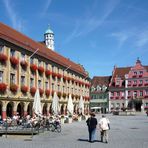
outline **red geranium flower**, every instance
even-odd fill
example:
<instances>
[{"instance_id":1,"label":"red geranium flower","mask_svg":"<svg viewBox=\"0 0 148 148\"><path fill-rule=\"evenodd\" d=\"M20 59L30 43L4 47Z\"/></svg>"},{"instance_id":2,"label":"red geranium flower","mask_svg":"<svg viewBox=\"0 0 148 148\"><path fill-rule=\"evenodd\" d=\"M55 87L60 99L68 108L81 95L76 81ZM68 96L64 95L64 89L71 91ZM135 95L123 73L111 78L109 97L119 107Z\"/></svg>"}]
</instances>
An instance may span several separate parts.
<instances>
[{"instance_id":1,"label":"red geranium flower","mask_svg":"<svg viewBox=\"0 0 148 148\"><path fill-rule=\"evenodd\" d=\"M23 59L20 63L23 69L26 69L28 65L28 63L24 60Z\"/></svg>"},{"instance_id":2,"label":"red geranium flower","mask_svg":"<svg viewBox=\"0 0 148 148\"><path fill-rule=\"evenodd\" d=\"M49 89L45 90L46 97L47 96L51 95L50 94L50 90Z\"/></svg>"},{"instance_id":3,"label":"red geranium flower","mask_svg":"<svg viewBox=\"0 0 148 148\"><path fill-rule=\"evenodd\" d=\"M10 57L10 61L13 66L17 66L19 62L19 61L16 57L12 56Z\"/></svg>"},{"instance_id":4,"label":"red geranium flower","mask_svg":"<svg viewBox=\"0 0 148 148\"><path fill-rule=\"evenodd\" d=\"M24 94L25 93L28 91L28 87L24 85L22 87L21 85L21 90Z\"/></svg>"},{"instance_id":5,"label":"red geranium flower","mask_svg":"<svg viewBox=\"0 0 148 148\"><path fill-rule=\"evenodd\" d=\"M6 62L8 58L4 53L0 53L0 61L1 63L5 63Z\"/></svg>"},{"instance_id":6,"label":"red geranium flower","mask_svg":"<svg viewBox=\"0 0 148 148\"><path fill-rule=\"evenodd\" d=\"M30 90L31 95L34 96L36 91L36 88L35 87L31 87Z\"/></svg>"},{"instance_id":7,"label":"red geranium flower","mask_svg":"<svg viewBox=\"0 0 148 148\"><path fill-rule=\"evenodd\" d=\"M47 70L45 71L46 77L48 77L53 73L49 70Z\"/></svg>"},{"instance_id":8,"label":"red geranium flower","mask_svg":"<svg viewBox=\"0 0 148 148\"><path fill-rule=\"evenodd\" d=\"M44 70L45 69L41 66L39 66L38 69L39 73L42 74L43 74Z\"/></svg>"},{"instance_id":9,"label":"red geranium flower","mask_svg":"<svg viewBox=\"0 0 148 148\"><path fill-rule=\"evenodd\" d=\"M40 96L42 96L44 92L44 90L40 88L39 89Z\"/></svg>"},{"instance_id":10,"label":"red geranium flower","mask_svg":"<svg viewBox=\"0 0 148 148\"><path fill-rule=\"evenodd\" d=\"M0 92L3 93L6 91L7 87L8 86L4 83L0 83Z\"/></svg>"},{"instance_id":11,"label":"red geranium flower","mask_svg":"<svg viewBox=\"0 0 148 148\"><path fill-rule=\"evenodd\" d=\"M36 72L37 68L38 69L36 65L35 64L31 64L30 67L30 68L32 72Z\"/></svg>"},{"instance_id":12,"label":"red geranium flower","mask_svg":"<svg viewBox=\"0 0 148 148\"><path fill-rule=\"evenodd\" d=\"M10 90L14 93L16 93L18 89L18 86L17 85L13 83L14 84L10 84Z\"/></svg>"}]
</instances>

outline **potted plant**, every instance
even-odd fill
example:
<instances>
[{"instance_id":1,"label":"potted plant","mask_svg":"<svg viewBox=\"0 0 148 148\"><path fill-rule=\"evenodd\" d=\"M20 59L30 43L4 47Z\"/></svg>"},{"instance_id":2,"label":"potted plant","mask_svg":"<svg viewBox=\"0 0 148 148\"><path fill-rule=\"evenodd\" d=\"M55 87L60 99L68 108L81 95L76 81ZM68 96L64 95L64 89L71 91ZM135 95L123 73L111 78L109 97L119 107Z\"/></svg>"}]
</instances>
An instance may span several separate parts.
<instances>
[{"instance_id":1,"label":"potted plant","mask_svg":"<svg viewBox=\"0 0 148 148\"><path fill-rule=\"evenodd\" d=\"M45 93L47 97L50 95L50 90L48 89L44 91L46 92Z\"/></svg>"},{"instance_id":2,"label":"potted plant","mask_svg":"<svg viewBox=\"0 0 148 148\"><path fill-rule=\"evenodd\" d=\"M46 70L45 73L45 74L47 78L52 74L50 70Z\"/></svg>"},{"instance_id":3,"label":"potted plant","mask_svg":"<svg viewBox=\"0 0 148 148\"><path fill-rule=\"evenodd\" d=\"M44 68L41 66L39 66L38 69L39 74L42 75L44 71Z\"/></svg>"},{"instance_id":4,"label":"potted plant","mask_svg":"<svg viewBox=\"0 0 148 148\"><path fill-rule=\"evenodd\" d=\"M28 90L28 87L24 85L22 85L21 88L22 93L26 94Z\"/></svg>"},{"instance_id":5,"label":"potted plant","mask_svg":"<svg viewBox=\"0 0 148 148\"><path fill-rule=\"evenodd\" d=\"M31 87L30 90L31 95L34 96L36 91L36 88L35 87Z\"/></svg>"},{"instance_id":6,"label":"potted plant","mask_svg":"<svg viewBox=\"0 0 148 148\"><path fill-rule=\"evenodd\" d=\"M72 123L72 116L73 115L69 114L68 119L68 123Z\"/></svg>"},{"instance_id":7,"label":"potted plant","mask_svg":"<svg viewBox=\"0 0 148 148\"><path fill-rule=\"evenodd\" d=\"M6 93L5 92L7 88L7 85L4 83L0 83L0 94Z\"/></svg>"},{"instance_id":8,"label":"potted plant","mask_svg":"<svg viewBox=\"0 0 148 148\"><path fill-rule=\"evenodd\" d=\"M39 88L40 97L41 96L43 96L44 90L41 88Z\"/></svg>"},{"instance_id":9,"label":"potted plant","mask_svg":"<svg viewBox=\"0 0 148 148\"><path fill-rule=\"evenodd\" d=\"M64 124L65 120L65 116L63 115L61 115L61 124Z\"/></svg>"},{"instance_id":10,"label":"potted plant","mask_svg":"<svg viewBox=\"0 0 148 148\"><path fill-rule=\"evenodd\" d=\"M16 84L12 83L11 85L10 83L10 90L14 93L16 93L18 89L18 86Z\"/></svg>"},{"instance_id":11,"label":"potted plant","mask_svg":"<svg viewBox=\"0 0 148 148\"><path fill-rule=\"evenodd\" d=\"M24 70L26 70L28 65L27 61L23 60L20 62L20 64Z\"/></svg>"},{"instance_id":12,"label":"potted plant","mask_svg":"<svg viewBox=\"0 0 148 148\"><path fill-rule=\"evenodd\" d=\"M16 67L18 65L19 61L16 57L12 56L10 57L10 61L13 67Z\"/></svg>"},{"instance_id":13,"label":"potted plant","mask_svg":"<svg viewBox=\"0 0 148 148\"><path fill-rule=\"evenodd\" d=\"M31 71L35 73L38 68L37 67L35 64L31 64L30 67Z\"/></svg>"},{"instance_id":14,"label":"potted plant","mask_svg":"<svg viewBox=\"0 0 148 148\"><path fill-rule=\"evenodd\" d=\"M7 55L3 54L5 53L0 53L0 63L4 64L4 62L5 64L8 58Z\"/></svg>"}]
</instances>

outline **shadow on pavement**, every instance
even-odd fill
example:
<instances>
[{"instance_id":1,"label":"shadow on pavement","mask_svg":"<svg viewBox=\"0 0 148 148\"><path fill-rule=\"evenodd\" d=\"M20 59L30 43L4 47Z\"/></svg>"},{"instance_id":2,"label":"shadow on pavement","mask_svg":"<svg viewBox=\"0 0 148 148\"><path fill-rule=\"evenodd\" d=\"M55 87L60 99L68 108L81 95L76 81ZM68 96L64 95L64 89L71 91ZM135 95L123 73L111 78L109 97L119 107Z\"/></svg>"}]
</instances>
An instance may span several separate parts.
<instances>
[{"instance_id":1,"label":"shadow on pavement","mask_svg":"<svg viewBox=\"0 0 148 148\"><path fill-rule=\"evenodd\" d=\"M89 142L89 140L87 139L80 139L79 137L78 141ZM92 142L102 142L99 140L95 140Z\"/></svg>"}]
</instances>

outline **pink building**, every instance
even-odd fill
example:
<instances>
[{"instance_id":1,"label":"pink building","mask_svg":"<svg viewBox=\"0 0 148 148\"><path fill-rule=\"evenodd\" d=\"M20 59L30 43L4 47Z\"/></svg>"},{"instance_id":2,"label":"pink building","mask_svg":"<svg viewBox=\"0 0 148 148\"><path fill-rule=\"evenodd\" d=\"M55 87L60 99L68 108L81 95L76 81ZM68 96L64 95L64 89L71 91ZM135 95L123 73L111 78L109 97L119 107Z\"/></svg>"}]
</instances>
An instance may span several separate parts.
<instances>
[{"instance_id":1,"label":"pink building","mask_svg":"<svg viewBox=\"0 0 148 148\"><path fill-rule=\"evenodd\" d=\"M121 68L114 67L112 78L109 85L109 107L110 111L113 110L121 110L127 108L131 109L135 109L137 111L141 111L148 108L148 66L144 66L142 65L140 60L138 58L134 67L119 67Z\"/></svg>"}]
</instances>

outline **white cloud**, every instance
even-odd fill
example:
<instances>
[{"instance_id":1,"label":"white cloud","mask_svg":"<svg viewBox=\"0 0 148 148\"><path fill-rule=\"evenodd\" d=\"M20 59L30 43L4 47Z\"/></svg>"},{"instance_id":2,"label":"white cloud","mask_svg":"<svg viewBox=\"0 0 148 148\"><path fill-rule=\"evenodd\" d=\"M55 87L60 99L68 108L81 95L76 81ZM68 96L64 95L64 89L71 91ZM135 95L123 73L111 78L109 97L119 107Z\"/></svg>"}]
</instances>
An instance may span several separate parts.
<instances>
[{"instance_id":1,"label":"white cloud","mask_svg":"<svg viewBox=\"0 0 148 148\"><path fill-rule=\"evenodd\" d=\"M138 47L142 47L146 45L147 43L148 45L148 30L146 30L144 31L139 34L138 35L137 43L136 43Z\"/></svg>"},{"instance_id":2,"label":"white cloud","mask_svg":"<svg viewBox=\"0 0 148 148\"><path fill-rule=\"evenodd\" d=\"M52 2L52 0L47 0L45 1L44 1L43 5L44 3L42 14L40 15L45 16Z\"/></svg>"},{"instance_id":3,"label":"white cloud","mask_svg":"<svg viewBox=\"0 0 148 148\"><path fill-rule=\"evenodd\" d=\"M13 9L13 4L14 3L10 2L10 0L3 0L4 5L6 9L6 11L10 20L12 23L13 28L17 29L17 30L21 31L23 27L22 25L22 21L20 19L17 15L14 8Z\"/></svg>"}]
</instances>

